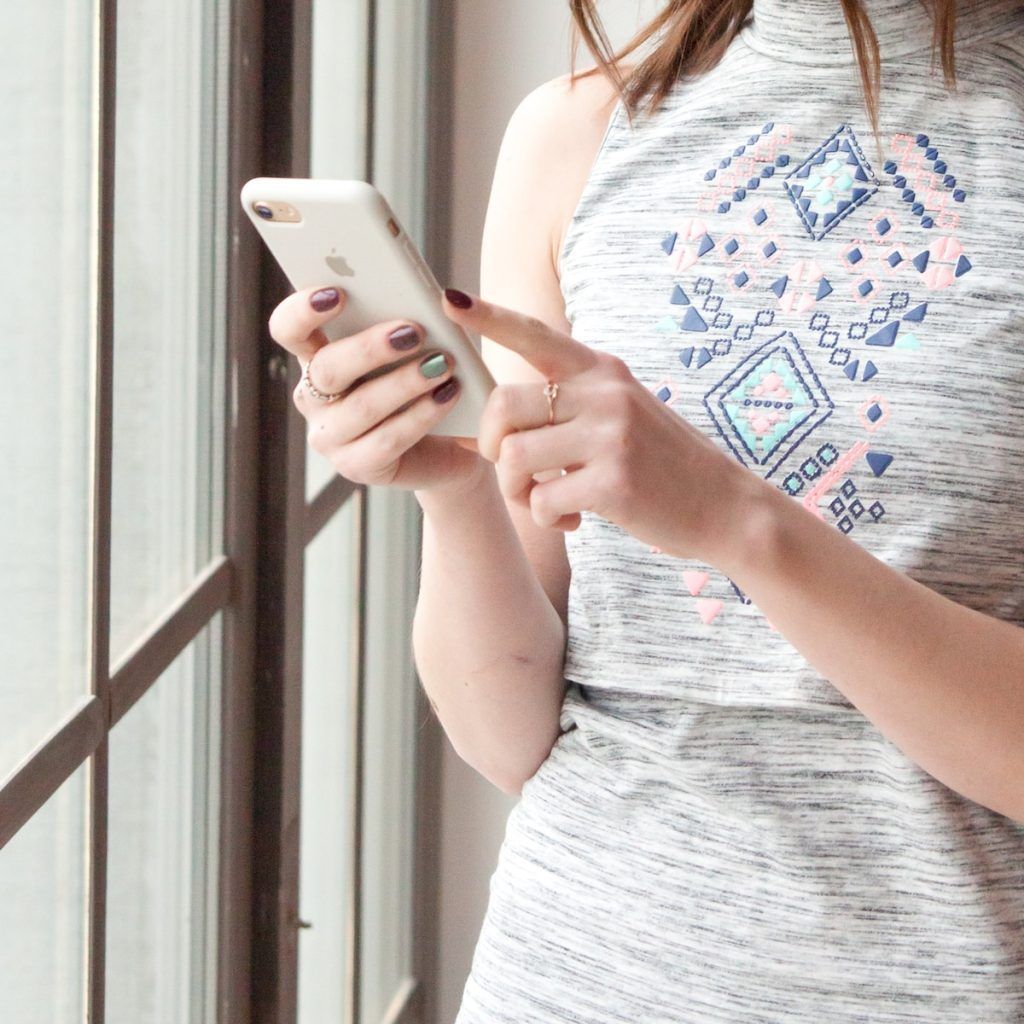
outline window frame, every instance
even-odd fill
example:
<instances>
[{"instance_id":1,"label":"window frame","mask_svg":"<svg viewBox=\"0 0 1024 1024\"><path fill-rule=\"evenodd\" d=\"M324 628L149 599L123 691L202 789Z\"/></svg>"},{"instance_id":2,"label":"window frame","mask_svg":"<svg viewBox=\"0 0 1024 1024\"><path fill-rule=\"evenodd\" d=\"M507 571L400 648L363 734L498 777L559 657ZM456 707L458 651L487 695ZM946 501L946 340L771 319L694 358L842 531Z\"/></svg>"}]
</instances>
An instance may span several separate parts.
<instances>
[{"instance_id":1,"label":"window frame","mask_svg":"<svg viewBox=\"0 0 1024 1024\"><path fill-rule=\"evenodd\" d=\"M360 591L352 745L356 792L350 932L351 1021L359 1021L360 897L362 841L363 705L366 643L367 488L335 475L310 501L305 500L305 427L290 398L300 371L266 332L270 311L291 290L236 201L243 182L258 175L308 175L312 0L225 0L216 11L217 32L226 33L226 65L215 68L216 110L228 123L215 155L226 194L218 197L215 249L225 277L223 554L213 557L180 595L114 664L109 648L114 343L114 215L117 0L97 0L93 32L96 158L93 170L92 479L91 508L89 690L0 784L0 849L6 845L78 768L87 763L86 1019L92 1024L105 1021L109 733L219 612L222 621L216 934L216 1021L220 1024L292 1024L297 1013L299 816L301 733L303 552L347 501L357 502ZM413 978L403 981L381 1024L436 1020L441 729L421 686L417 685L414 802ZM425 0L427 31L419 52L431 69L419 114L429 123L421 175L426 259L443 277L448 269L450 110L453 0ZM366 179L374 180L378 0L368 0ZM399 539L418 567L419 506Z\"/></svg>"}]
</instances>

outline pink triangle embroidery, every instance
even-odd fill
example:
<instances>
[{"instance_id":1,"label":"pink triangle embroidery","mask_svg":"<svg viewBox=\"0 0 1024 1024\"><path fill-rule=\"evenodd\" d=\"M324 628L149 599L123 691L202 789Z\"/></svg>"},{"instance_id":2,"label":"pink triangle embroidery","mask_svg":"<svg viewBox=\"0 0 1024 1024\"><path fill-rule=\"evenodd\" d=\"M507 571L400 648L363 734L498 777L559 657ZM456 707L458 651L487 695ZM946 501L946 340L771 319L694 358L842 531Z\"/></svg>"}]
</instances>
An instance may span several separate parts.
<instances>
[{"instance_id":1,"label":"pink triangle embroidery","mask_svg":"<svg viewBox=\"0 0 1024 1024\"><path fill-rule=\"evenodd\" d=\"M696 601L698 613L705 624L711 624L721 611L723 607L723 601L711 598L700 598Z\"/></svg>"},{"instance_id":2,"label":"pink triangle embroidery","mask_svg":"<svg viewBox=\"0 0 1024 1024\"><path fill-rule=\"evenodd\" d=\"M697 596L701 591L709 579L709 573L700 571L688 570L682 573L683 579L688 589L689 593L693 596Z\"/></svg>"}]
</instances>

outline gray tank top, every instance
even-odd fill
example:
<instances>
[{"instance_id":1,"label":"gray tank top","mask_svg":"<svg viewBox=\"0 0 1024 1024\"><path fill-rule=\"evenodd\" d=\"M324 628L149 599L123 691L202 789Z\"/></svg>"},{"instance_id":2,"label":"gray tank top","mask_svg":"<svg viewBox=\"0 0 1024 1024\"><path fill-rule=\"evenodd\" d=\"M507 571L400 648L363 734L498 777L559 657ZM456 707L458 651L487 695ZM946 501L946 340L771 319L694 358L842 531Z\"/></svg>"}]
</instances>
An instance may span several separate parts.
<instances>
[{"instance_id":1,"label":"gray tank top","mask_svg":"<svg viewBox=\"0 0 1024 1024\"><path fill-rule=\"evenodd\" d=\"M755 0L753 16L714 71L674 87L661 110L630 123L617 106L563 243L559 273L574 337L624 359L638 379L735 458L885 562L960 604L1024 627L1024 148L1024 6L1017 0L967 0L958 16L958 95L946 95L940 71L930 75L930 18L916 0L868 0L884 60L878 153L839 0ZM713 566L662 554L587 511L566 541L571 570L563 735L526 788L510 819L458 1024L541 1021L987 1022L1024 1021L1024 827L953 792L912 762L806 661L735 584Z\"/></svg>"}]
</instances>

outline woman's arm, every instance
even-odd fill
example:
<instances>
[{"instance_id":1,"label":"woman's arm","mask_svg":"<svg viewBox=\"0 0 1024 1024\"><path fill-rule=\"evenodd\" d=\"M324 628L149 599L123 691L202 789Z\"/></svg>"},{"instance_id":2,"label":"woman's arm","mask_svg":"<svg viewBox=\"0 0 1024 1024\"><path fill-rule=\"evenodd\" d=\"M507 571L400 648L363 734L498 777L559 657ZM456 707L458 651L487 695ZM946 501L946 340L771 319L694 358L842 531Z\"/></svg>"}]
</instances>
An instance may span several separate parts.
<instances>
[{"instance_id":1,"label":"woman's arm","mask_svg":"<svg viewBox=\"0 0 1024 1024\"><path fill-rule=\"evenodd\" d=\"M744 539L733 551L723 551L713 564L731 577L793 646L911 759L944 784L975 801L1017 821L1024 822L1024 629L958 604L890 566L764 480L763 490L735 511L745 525L737 531ZM1007 558L1020 558L1020 552L1007 551Z\"/></svg>"},{"instance_id":2,"label":"woman's arm","mask_svg":"<svg viewBox=\"0 0 1024 1024\"><path fill-rule=\"evenodd\" d=\"M526 493L536 522L551 525L586 508L669 555L697 559L726 573L806 659L914 761L945 785L1008 817L1024 822L1024 629L953 602L889 566L718 447L711 438L667 407L615 357L599 354L581 371L580 342L517 312L480 299L454 317L465 326L482 331L561 381L556 427L542 426L546 411L539 389L522 390L501 416L489 419L478 449L502 471L502 487L512 494ZM565 476L531 484L530 475L554 466L578 466Z\"/></svg>"},{"instance_id":3,"label":"woman's arm","mask_svg":"<svg viewBox=\"0 0 1024 1024\"><path fill-rule=\"evenodd\" d=\"M506 793L515 794L546 757L559 733L559 715L564 692L563 668L569 571L563 531L539 527L527 513L504 502L491 463L481 459L483 470L471 487L415 491L424 513L421 584L412 633L416 667L435 712L459 756ZM498 158L483 235L481 259L482 294L533 315L558 330L569 332L554 261L564 225L572 212L610 114L611 87L597 75L568 90L565 77L545 84L524 98L508 124ZM525 360L483 337L481 353L498 384L543 379Z\"/></svg>"}]
</instances>

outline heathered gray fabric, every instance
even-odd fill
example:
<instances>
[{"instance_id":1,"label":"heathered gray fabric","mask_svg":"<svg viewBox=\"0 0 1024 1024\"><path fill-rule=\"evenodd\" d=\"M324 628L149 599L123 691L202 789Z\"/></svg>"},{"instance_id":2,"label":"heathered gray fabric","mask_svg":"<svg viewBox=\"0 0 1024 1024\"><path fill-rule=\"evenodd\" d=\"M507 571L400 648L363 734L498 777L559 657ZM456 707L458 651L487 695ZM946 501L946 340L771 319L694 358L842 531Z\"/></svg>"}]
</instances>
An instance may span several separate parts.
<instances>
[{"instance_id":1,"label":"heathered gray fabric","mask_svg":"<svg viewBox=\"0 0 1024 1024\"><path fill-rule=\"evenodd\" d=\"M564 242L561 282L575 338L623 357L640 380L733 455L888 563L952 600L1024 626L1024 53L1024 4L1002 0L970 0L959 8L958 94L946 94L940 70L930 74L930 19L912 0L869 0L884 59L878 156L839 0L755 0L754 16L716 70L675 88L660 111L630 123L617 107ZM1007 1024L1024 1020L1024 827L953 792L913 763L807 662L717 568L660 554L589 512L566 538L572 572L562 734L509 818L457 1024L739 1022ZM819 172L850 205L835 218ZM802 168L824 145L826 161Z\"/></svg>"}]
</instances>

